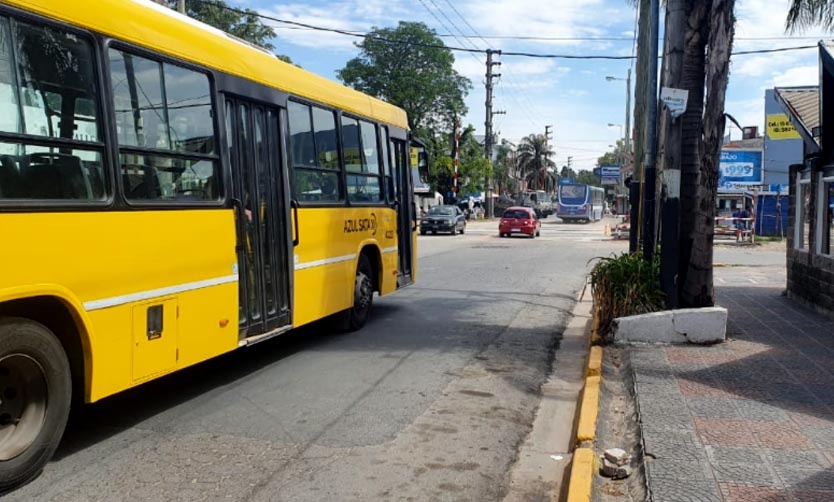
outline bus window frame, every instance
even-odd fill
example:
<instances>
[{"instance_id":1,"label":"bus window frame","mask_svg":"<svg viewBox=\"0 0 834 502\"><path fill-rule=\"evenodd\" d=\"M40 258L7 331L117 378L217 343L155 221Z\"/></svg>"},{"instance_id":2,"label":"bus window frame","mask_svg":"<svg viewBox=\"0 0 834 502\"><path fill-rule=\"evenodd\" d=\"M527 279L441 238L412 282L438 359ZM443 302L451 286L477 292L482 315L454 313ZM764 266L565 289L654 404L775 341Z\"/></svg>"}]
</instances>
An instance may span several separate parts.
<instances>
[{"instance_id":1,"label":"bus window frame","mask_svg":"<svg viewBox=\"0 0 834 502\"><path fill-rule=\"evenodd\" d=\"M110 146L110 127L106 121L108 105L104 60L101 50L103 37L94 32L83 29L10 6L0 3L0 15L9 21L10 35L15 79L18 78L17 38L12 26L12 22L22 22L35 26L45 27L73 35L89 42L92 53L91 61L94 81L97 86L96 106L96 119L100 132L100 141L92 142L55 137L6 132L0 132L0 141L17 142L36 146L51 147L56 146L98 152L101 156L102 171L105 184L105 198L98 200L63 199L0 199L0 212L54 212L58 210L69 210L75 212L98 211L114 207L117 202L117 190L113 167L114 163ZM19 93L19 84L15 90Z\"/></svg>"},{"instance_id":2,"label":"bus window frame","mask_svg":"<svg viewBox=\"0 0 834 502\"><path fill-rule=\"evenodd\" d=\"M110 149L113 156L112 171L117 188L116 195L118 202L128 208L145 209L224 208L228 206L229 192L228 180L231 172L231 165L226 159L228 151L227 138L220 133L220 115L217 104L219 100L214 70L174 58L160 52L156 52L121 40L108 37L104 39L99 56L102 60L103 68L102 76L107 87L103 93L106 98L109 123L107 128L112 138ZM112 89L111 68L108 53L110 49L125 51L132 55L148 59L161 64L169 64L204 75L208 78L215 149L215 154L183 153L171 150L130 146L122 146L118 143ZM216 200L177 200L131 199L127 198L123 181L120 175L122 168L120 158L121 152L139 155L156 155L185 160L196 159L215 161L218 167L216 171L220 178L216 184L220 192ZM164 87L164 69L162 75L162 83Z\"/></svg>"},{"instance_id":3,"label":"bus window frame","mask_svg":"<svg viewBox=\"0 0 834 502\"><path fill-rule=\"evenodd\" d=\"M346 205L349 207L374 207L387 206L392 203L387 202L387 197L383 196L380 200L374 201L363 201L359 202L351 201L347 191L347 175L370 177L375 177L379 180L381 193L385 196L384 178L383 166L381 157L380 134L380 128L388 125L359 115L341 111L339 119L338 126L340 141L340 155L342 155L342 172L344 177L346 196ZM358 131L360 143L362 141L361 124L363 121L374 126L376 130L375 138L376 140L376 151L379 173L375 174L355 173L348 173L344 161L344 151L342 138L343 126L341 121L341 117L346 117L353 120L357 120L359 129Z\"/></svg>"},{"instance_id":4,"label":"bus window frame","mask_svg":"<svg viewBox=\"0 0 834 502\"><path fill-rule=\"evenodd\" d=\"M286 168L288 180L289 197L302 207L345 207L347 203L346 182L343 149L343 142L340 125L341 113L339 109L331 106L294 95L289 95L284 108L286 110L287 118L283 133L286 143ZM299 164L299 169L310 171L336 173L340 184L339 191L344 200L330 201L303 201L296 198L295 187L295 173L296 167L292 153L292 141L289 120L289 106L291 102L310 107L311 128L315 136L315 130L312 117L312 107L317 107L332 113L335 121L338 159L339 166L338 170L324 168L316 166L312 167Z\"/></svg>"}]
</instances>

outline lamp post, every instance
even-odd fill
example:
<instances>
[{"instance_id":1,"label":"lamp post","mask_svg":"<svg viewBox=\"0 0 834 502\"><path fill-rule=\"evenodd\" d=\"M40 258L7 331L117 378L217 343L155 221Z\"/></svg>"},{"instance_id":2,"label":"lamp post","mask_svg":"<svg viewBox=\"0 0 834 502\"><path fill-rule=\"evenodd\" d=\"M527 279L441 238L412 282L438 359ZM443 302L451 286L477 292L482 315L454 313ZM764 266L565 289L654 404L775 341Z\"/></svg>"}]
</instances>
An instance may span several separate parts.
<instances>
[{"instance_id":1,"label":"lamp post","mask_svg":"<svg viewBox=\"0 0 834 502\"><path fill-rule=\"evenodd\" d=\"M612 76L607 76L604 78L608 81L626 81L626 100L625 123L624 145L626 153L630 153L631 145L630 146L631 132L630 122L631 94L631 69L629 68L627 72L627 76L625 79Z\"/></svg>"},{"instance_id":2,"label":"lamp post","mask_svg":"<svg viewBox=\"0 0 834 502\"><path fill-rule=\"evenodd\" d=\"M610 127L618 127L620 130L620 136L623 136L623 128L622 124L608 123L607 126Z\"/></svg>"},{"instance_id":3,"label":"lamp post","mask_svg":"<svg viewBox=\"0 0 834 502\"><path fill-rule=\"evenodd\" d=\"M622 161L620 165L620 185L623 186L625 179L625 174L622 165L626 163L631 155L631 67L626 73L626 78L613 77L609 75L604 79L610 82L617 80L626 82L626 109L625 134L623 134L623 144ZM637 241L629 236L629 242L633 241L628 247L637 247ZM625 207L616 208L620 214L625 212Z\"/></svg>"}]
</instances>

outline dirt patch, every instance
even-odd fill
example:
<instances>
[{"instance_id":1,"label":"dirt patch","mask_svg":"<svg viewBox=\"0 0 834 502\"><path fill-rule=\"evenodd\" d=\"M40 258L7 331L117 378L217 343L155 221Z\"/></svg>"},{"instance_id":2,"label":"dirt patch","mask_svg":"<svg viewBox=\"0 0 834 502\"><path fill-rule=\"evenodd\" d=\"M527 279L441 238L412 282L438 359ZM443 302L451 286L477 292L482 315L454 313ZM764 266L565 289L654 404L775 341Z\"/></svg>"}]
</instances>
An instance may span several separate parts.
<instances>
[{"instance_id":1,"label":"dirt patch","mask_svg":"<svg viewBox=\"0 0 834 502\"><path fill-rule=\"evenodd\" d=\"M628 360L628 349L609 346L603 350L603 375L597 432L594 448L598 455L608 448L620 447L632 455L632 473L630 477L622 480L613 480L602 476L597 472L594 477L593 488L593 500L600 502L613 502L645 500L647 495L643 465L643 455L633 390L632 372Z\"/></svg>"}]
</instances>

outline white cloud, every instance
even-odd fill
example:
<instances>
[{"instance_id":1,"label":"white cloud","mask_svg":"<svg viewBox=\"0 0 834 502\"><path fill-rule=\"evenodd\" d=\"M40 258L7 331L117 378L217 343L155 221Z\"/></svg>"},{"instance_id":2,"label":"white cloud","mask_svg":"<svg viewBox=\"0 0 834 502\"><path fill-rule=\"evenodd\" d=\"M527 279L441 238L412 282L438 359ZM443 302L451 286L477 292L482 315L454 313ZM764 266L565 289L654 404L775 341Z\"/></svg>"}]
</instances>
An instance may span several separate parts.
<instances>
[{"instance_id":1,"label":"white cloud","mask_svg":"<svg viewBox=\"0 0 834 502\"><path fill-rule=\"evenodd\" d=\"M776 76L772 79L773 86L789 86L812 85L818 85L819 79L819 70L817 65L809 65L807 66L799 66L791 68L783 73Z\"/></svg>"}]
</instances>

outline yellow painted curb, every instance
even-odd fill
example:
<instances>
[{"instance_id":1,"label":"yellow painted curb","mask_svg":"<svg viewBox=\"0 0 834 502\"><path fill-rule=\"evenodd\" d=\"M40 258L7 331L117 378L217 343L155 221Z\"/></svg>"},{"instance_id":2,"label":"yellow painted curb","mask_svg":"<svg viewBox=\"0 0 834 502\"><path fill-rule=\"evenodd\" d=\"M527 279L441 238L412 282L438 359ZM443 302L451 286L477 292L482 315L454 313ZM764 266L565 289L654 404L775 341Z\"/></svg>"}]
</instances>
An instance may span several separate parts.
<instances>
[{"instance_id":1,"label":"yellow painted curb","mask_svg":"<svg viewBox=\"0 0 834 502\"><path fill-rule=\"evenodd\" d=\"M586 373L586 376L601 376L602 362L602 347L598 346L591 346L589 355Z\"/></svg>"},{"instance_id":2,"label":"yellow painted curb","mask_svg":"<svg viewBox=\"0 0 834 502\"><path fill-rule=\"evenodd\" d=\"M596 425L600 395L600 390L601 376L590 376L586 378L581 400L579 418L577 430L577 445L585 441L593 441L595 437Z\"/></svg>"},{"instance_id":3,"label":"yellow painted curb","mask_svg":"<svg viewBox=\"0 0 834 502\"><path fill-rule=\"evenodd\" d=\"M591 502L591 497L593 475L595 471L596 457L592 448L577 448L573 453L570 477L566 502Z\"/></svg>"}]
</instances>

